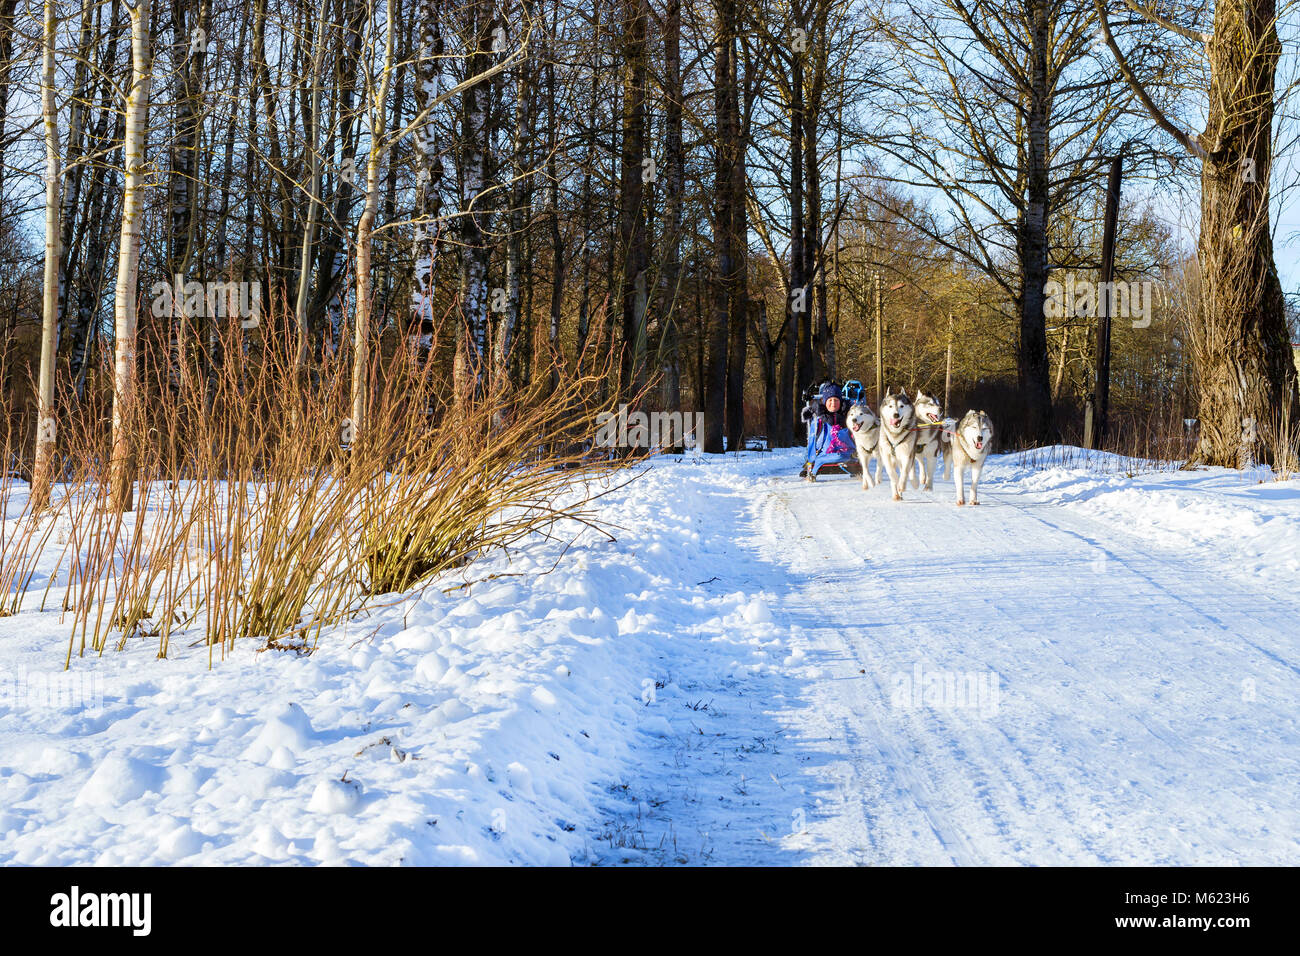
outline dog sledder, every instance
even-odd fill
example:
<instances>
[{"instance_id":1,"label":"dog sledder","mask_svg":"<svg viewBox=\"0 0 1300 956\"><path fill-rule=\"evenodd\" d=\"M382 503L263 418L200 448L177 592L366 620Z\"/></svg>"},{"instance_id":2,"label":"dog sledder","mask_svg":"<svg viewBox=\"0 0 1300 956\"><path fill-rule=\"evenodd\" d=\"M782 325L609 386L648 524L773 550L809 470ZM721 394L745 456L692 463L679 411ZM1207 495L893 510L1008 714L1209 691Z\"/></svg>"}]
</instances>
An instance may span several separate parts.
<instances>
[{"instance_id":1,"label":"dog sledder","mask_svg":"<svg viewBox=\"0 0 1300 956\"><path fill-rule=\"evenodd\" d=\"M856 457L864 491L882 482L881 470L888 475L893 500L898 501L911 481L912 488L930 491L942 455L946 479L956 470L956 505L966 505L965 487L966 475L970 474L971 505L978 505L978 484L994 433L990 417L983 411L969 410L960 421L944 417L939 399L919 390L914 401L904 389L897 392L887 389L878 416L866 402L861 383L851 379L842 388L831 380L807 392L802 418L808 429L808 442L801 477L813 482L821 468L837 466L852 474L849 464ZM874 477L868 465L873 458L878 462ZM845 395L853 397L846 410Z\"/></svg>"},{"instance_id":2,"label":"dog sledder","mask_svg":"<svg viewBox=\"0 0 1300 956\"><path fill-rule=\"evenodd\" d=\"M848 472L847 464L857 459L856 446L849 431L847 421L848 413L840 387L833 382L822 383L815 399L810 398L804 410L804 420L808 427L808 439L802 476L814 482L821 468L829 466L841 466Z\"/></svg>"}]
</instances>

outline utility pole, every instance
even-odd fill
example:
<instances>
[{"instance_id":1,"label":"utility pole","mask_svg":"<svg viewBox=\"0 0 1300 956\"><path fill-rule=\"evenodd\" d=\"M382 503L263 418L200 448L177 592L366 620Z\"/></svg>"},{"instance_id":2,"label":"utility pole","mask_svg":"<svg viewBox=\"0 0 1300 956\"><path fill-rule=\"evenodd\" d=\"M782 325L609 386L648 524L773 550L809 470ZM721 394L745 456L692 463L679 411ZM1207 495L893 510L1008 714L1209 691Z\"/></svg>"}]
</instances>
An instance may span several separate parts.
<instances>
[{"instance_id":1,"label":"utility pole","mask_svg":"<svg viewBox=\"0 0 1300 956\"><path fill-rule=\"evenodd\" d=\"M947 414L951 414L951 406L950 402L952 374L953 336L953 315L951 310L948 314L948 326L944 401L943 408Z\"/></svg>"},{"instance_id":2,"label":"utility pole","mask_svg":"<svg viewBox=\"0 0 1300 956\"><path fill-rule=\"evenodd\" d=\"M1101 448L1107 439L1108 422L1112 304L1114 300L1113 281L1115 244L1122 172L1122 152L1111 160L1107 186L1098 305L1095 405L1090 447Z\"/></svg>"},{"instance_id":3,"label":"utility pole","mask_svg":"<svg viewBox=\"0 0 1300 956\"><path fill-rule=\"evenodd\" d=\"M876 410L878 411L883 400L883 342L880 275L877 271L874 275L875 289L875 332L876 354L875 358L876 368Z\"/></svg>"}]
</instances>

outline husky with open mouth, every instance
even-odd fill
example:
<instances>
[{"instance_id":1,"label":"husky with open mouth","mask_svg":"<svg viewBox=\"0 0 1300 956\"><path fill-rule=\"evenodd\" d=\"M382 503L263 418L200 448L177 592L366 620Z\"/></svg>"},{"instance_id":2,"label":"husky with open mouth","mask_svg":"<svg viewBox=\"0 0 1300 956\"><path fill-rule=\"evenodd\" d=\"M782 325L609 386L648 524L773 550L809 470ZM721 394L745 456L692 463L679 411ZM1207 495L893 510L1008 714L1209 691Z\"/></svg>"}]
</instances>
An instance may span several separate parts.
<instances>
[{"instance_id":1,"label":"husky with open mouth","mask_svg":"<svg viewBox=\"0 0 1300 956\"><path fill-rule=\"evenodd\" d=\"M937 472L938 455L944 450L944 422L941 405L936 398L918 390L915 403L915 411L917 427L917 438L915 451L916 473L912 475L912 487L932 491L934 477Z\"/></svg>"},{"instance_id":2,"label":"husky with open mouth","mask_svg":"<svg viewBox=\"0 0 1300 956\"><path fill-rule=\"evenodd\" d=\"M889 477L893 500L901 500L913 465L917 436L915 426L915 408L905 390L895 393L887 390L880 409L880 427L877 456Z\"/></svg>"},{"instance_id":3,"label":"husky with open mouth","mask_svg":"<svg viewBox=\"0 0 1300 956\"><path fill-rule=\"evenodd\" d=\"M848 427L854 439L858 458L862 469L862 488L868 490L878 483L880 466L877 466L877 478L873 479L868 469L868 463L877 453L880 430L880 421L867 405L859 403L853 405L847 417Z\"/></svg>"},{"instance_id":4,"label":"husky with open mouth","mask_svg":"<svg viewBox=\"0 0 1300 956\"><path fill-rule=\"evenodd\" d=\"M978 482L986 459L989 453L994 433L993 425L988 415L983 411L970 410L963 417L957 427L945 455L949 462L948 470L956 469L956 505L965 505L964 488L964 472L969 468L971 473L971 505L978 505Z\"/></svg>"}]
</instances>

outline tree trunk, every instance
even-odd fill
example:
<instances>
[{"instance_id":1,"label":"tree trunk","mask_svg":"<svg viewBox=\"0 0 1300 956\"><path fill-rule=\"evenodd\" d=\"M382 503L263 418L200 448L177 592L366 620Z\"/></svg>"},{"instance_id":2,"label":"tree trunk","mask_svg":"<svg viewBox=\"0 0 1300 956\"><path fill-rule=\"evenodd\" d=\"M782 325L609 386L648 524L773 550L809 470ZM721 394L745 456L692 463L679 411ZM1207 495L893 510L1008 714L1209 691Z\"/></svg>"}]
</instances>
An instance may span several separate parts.
<instances>
[{"instance_id":1,"label":"tree trunk","mask_svg":"<svg viewBox=\"0 0 1300 956\"><path fill-rule=\"evenodd\" d=\"M135 467L135 454L129 430L135 410L137 387L135 359L140 229L144 195L145 151L151 75L149 36L149 3L139 0L129 11L132 45L132 79L126 101L125 136L123 149L124 183L115 303L115 364L110 472L110 499L114 508L120 511L133 511L133 486Z\"/></svg>"},{"instance_id":2,"label":"tree trunk","mask_svg":"<svg viewBox=\"0 0 1300 956\"><path fill-rule=\"evenodd\" d=\"M523 321L521 278L524 267L524 234L529 225L528 176L531 165L532 83L533 56L526 55L515 70L516 89L514 127L509 167L511 178L506 250L505 307L503 312L494 310L492 344L494 386L507 392L510 387L509 359L515 338ZM525 19L531 19L532 0L524 0L522 7Z\"/></svg>"},{"instance_id":3,"label":"tree trunk","mask_svg":"<svg viewBox=\"0 0 1300 956\"><path fill-rule=\"evenodd\" d=\"M801 389L813 384L810 301L807 288L804 226L804 155L803 136L804 128L803 51L795 50L792 55L790 142L791 165L790 172L790 226L791 230L789 298L787 302L790 330L796 344L794 379L794 389ZM799 404L792 393L791 411ZM790 425L792 438L794 434L794 423L791 417Z\"/></svg>"},{"instance_id":4,"label":"tree trunk","mask_svg":"<svg viewBox=\"0 0 1300 956\"><path fill-rule=\"evenodd\" d=\"M646 146L645 92L647 69L646 29L648 16L645 0L624 0L622 145L619 235L624 258L621 275L622 337L620 348L620 388L625 400L638 395L642 389L646 331L645 320L647 293L645 285L648 260L646 235L645 190L650 168L645 164Z\"/></svg>"},{"instance_id":5,"label":"tree trunk","mask_svg":"<svg viewBox=\"0 0 1300 956\"><path fill-rule=\"evenodd\" d=\"M1049 135L1050 94L1048 71L1049 26L1046 0L1035 0L1032 6L1031 63L1030 75L1032 87L1027 118L1027 158L1025 207L1018 224L1017 249L1021 267L1022 285L1019 299L1020 331L1017 359L1018 378L1024 417L1020 439L1033 443L1050 442L1052 433L1050 377L1046 337L1045 288L1048 273Z\"/></svg>"},{"instance_id":6,"label":"tree trunk","mask_svg":"<svg viewBox=\"0 0 1300 956\"><path fill-rule=\"evenodd\" d=\"M725 450L723 441L726 403L728 333L734 272L734 224L731 152L736 146L732 118L730 85L734 76L731 61L733 53L734 0L717 0L719 34L715 48L715 164L713 238L715 265L712 287L712 317L709 325L707 367L704 384L704 452L717 454Z\"/></svg>"},{"instance_id":7,"label":"tree trunk","mask_svg":"<svg viewBox=\"0 0 1300 956\"><path fill-rule=\"evenodd\" d=\"M556 159L559 125L557 91L553 56L547 56L546 63L548 94L548 147L547 170L549 217L552 259L551 289L546 360L550 363L550 389L554 390L559 384L560 337L565 275L564 245L560 222L560 207L559 177Z\"/></svg>"},{"instance_id":8,"label":"tree trunk","mask_svg":"<svg viewBox=\"0 0 1300 956\"><path fill-rule=\"evenodd\" d=\"M461 97L463 188L460 213L462 251L460 300L461 320L457 325L457 344L453 376L458 401L478 392L482 386L483 363L487 356L488 306L487 274L490 251L487 240L491 224L491 212L484 207L490 130L491 99L495 85L489 78L466 88ZM477 77L489 69L495 19L491 5L481 0L475 0L472 11L475 49L468 58L467 77Z\"/></svg>"},{"instance_id":9,"label":"tree trunk","mask_svg":"<svg viewBox=\"0 0 1300 956\"><path fill-rule=\"evenodd\" d=\"M1242 4L1216 3L1213 38L1208 49L1211 77L1207 125L1201 141L1208 152L1202 167L1201 237L1198 247L1203 292L1192 334L1198 377L1200 440L1197 459L1206 464L1234 467L1269 458L1268 436L1284 408L1290 407L1290 422L1300 421L1293 360L1285 318L1283 296L1274 261L1270 225L1269 190L1275 69L1280 52L1273 0L1248 0Z\"/></svg>"},{"instance_id":10,"label":"tree trunk","mask_svg":"<svg viewBox=\"0 0 1300 956\"><path fill-rule=\"evenodd\" d=\"M1103 449L1107 438L1109 416L1111 337L1115 299L1113 295L1099 293L1097 305L1098 313L1096 346L1096 384L1093 409L1094 413L1091 448ZM1113 281L1115 248L1122 172L1122 154L1112 159L1108 177L1104 219L1099 290L1109 290ZM1067 324L1063 336L1062 352L1057 384L1058 391L1065 364L1069 328Z\"/></svg>"},{"instance_id":11,"label":"tree trunk","mask_svg":"<svg viewBox=\"0 0 1300 956\"><path fill-rule=\"evenodd\" d=\"M440 223L442 163L439 157L434 115L431 106L441 94L443 41L438 18L439 12L436 0L420 0L417 9L420 32L419 56L416 61L415 103L417 115L425 117L415 131L417 182L415 211L414 266L410 337L418 355L426 356L432 345L435 322L433 309Z\"/></svg>"},{"instance_id":12,"label":"tree trunk","mask_svg":"<svg viewBox=\"0 0 1300 956\"><path fill-rule=\"evenodd\" d=\"M801 443L796 440L797 400L795 378L796 356L796 328L788 312L789 306L787 301L787 314L783 333L780 340L781 356L778 386L778 417L780 428L777 434L777 440L781 446L788 447Z\"/></svg>"},{"instance_id":13,"label":"tree trunk","mask_svg":"<svg viewBox=\"0 0 1300 956\"><path fill-rule=\"evenodd\" d=\"M347 257L344 245L354 194L361 179L358 161L359 128L355 118L358 75L363 43L372 5L340 0L336 27L342 34L333 46L335 51L334 86L337 92L335 114L325 152L330 158L336 154L333 131L336 127L344 166L334 179L332 225L321 242L317 263L317 291L309 306L308 321L314 340L338 348L345 334L344 316L347 279Z\"/></svg>"},{"instance_id":14,"label":"tree trunk","mask_svg":"<svg viewBox=\"0 0 1300 956\"><path fill-rule=\"evenodd\" d=\"M803 199L805 210L805 224L802 238L804 259L802 277L807 286L806 309L810 347L809 364L812 382L820 382L828 378L827 347L828 334L825 295L824 270L819 268L822 235L821 212L821 176L818 143L818 122L826 77L827 47L825 5L819 3L814 22L815 39L810 47L807 101L801 100L803 151L803 168L806 184Z\"/></svg>"},{"instance_id":15,"label":"tree trunk","mask_svg":"<svg viewBox=\"0 0 1300 956\"><path fill-rule=\"evenodd\" d=\"M232 194L231 185L235 168L234 153L238 117L237 106L232 108L227 128L222 165L222 176L219 192L221 197L217 220L214 259L218 271L227 282L248 281L249 261L245 260L240 271L236 273L228 255L230 224L238 221L231 209ZM219 369L224 361L223 348L226 338L213 315L206 320L206 339L204 347L205 381L204 392L205 410L211 411L218 391ZM235 49L243 51L247 37L248 23L246 19L240 23L239 37ZM244 59L240 57L236 59L234 75L235 88L239 87L243 75ZM224 313L228 317L237 313L228 307ZM251 214L246 221L251 222Z\"/></svg>"},{"instance_id":16,"label":"tree trunk","mask_svg":"<svg viewBox=\"0 0 1300 956\"><path fill-rule=\"evenodd\" d=\"M732 135L731 144L727 151L730 169L728 186L731 217L730 232L731 268L726 407L726 431L728 448L734 451L741 447L744 429L744 383L749 315L746 251L747 232L745 144L748 140L747 122L743 127L739 106L740 74L739 60L732 42L728 88L728 130Z\"/></svg>"},{"instance_id":17,"label":"tree trunk","mask_svg":"<svg viewBox=\"0 0 1300 956\"><path fill-rule=\"evenodd\" d=\"M194 257L196 214L198 210L198 164L203 67L206 58L209 3L204 0L172 0L174 67L174 95L176 100L170 164L169 197L168 280L179 274L182 283L189 281ZM165 327L151 330L157 343L168 342L168 349L151 359L159 360L174 347L180 373L188 375L190 349L199 317L188 315L182 303L175 303L172 313L164 317L147 319L150 325L161 321ZM187 18L192 4L197 5L197 15L191 29ZM201 275L197 281L207 281Z\"/></svg>"},{"instance_id":18,"label":"tree trunk","mask_svg":"<svg viewBox=\"0 0 1300 956\"><path fill-rule=\"evenodd\" d=\"M766 301L760 297L755 303L757 314L758 345L763 363L764 387L764 417L765 431L770 448L781 444L780 393L778 384L780 367L779 354L783 343L770 341L767 307Z\"/></svg>"},{"instance_id":19,"label":"tree trunk","mask_svg":"<svg viewBox=\"0 0 1300 956\"><path fill-rule=\"evenodd\" d=\"M104 213L100 205L93 200L87 202L81 193L89 165L80 161L89 149L87 141L93 136L84 123L92 100L90 61L95 39L95 17L97 10L90 0L82 0L80 34L77 48L73 98L70 104L64 165L67 169L60 187L61 221L58 284L58 320L60 325L59 344L66 358L69 345L78 341L88 331L80 324L81 314L69 312L67 306L74 283L73 278L78 275L84 285L92 268L83 265L87 260L81 245L96 224L91 221ZM106 118L101 114L100 129L107 130ZM109 57L115 50L110 44Z\"/></svg>"},{"instance_id":20,"label":"tree trunk","mask_svg":"<svg viewBox=\"0 0 1300 956\"><path fill-rule=\"evenodd\" d=\"M379 258L377 292L381 328L386 326L395 317L394 296L396 280L395 260L397 256L398 245L391 233L382 240ZM389 129L400 130L404 129L405 87L407 71L401 68L395 76ZM398 164L388 162L382 209L383 222L392 222L396 219ZM402 63L411 62L414 19L404 16L404 0L394 0L394 22L404 24L399 59Z\"/></svg>"},{"instance_id":21,"label":"tree trunk","mask_svg":"<svg viewBox=\"0 0 1300 956\"><path fill-rule=\"evenodd\" d=\"M5 132L7 124L10 89L12 81L14 25L16 9L18 5L17 0L0 0L0 197L4 193L6 141Z\"/></svg>"},{"instance_id":22,"label":"tree trunk","mask_svg":"<svg viewBox=\"0 0 1300 956\"><path fill-rule=\"evenodd\" d=\"M680 50L681 0L668 0L664 30L665 62L664 94L665 98L665 158L667 183L665 192L666 244L664 269L664 293L660 310L661 322L660 354L664 373L663 400L667 410L680 410L681 401L680 347L676 315L681 279L681 245L683 222L683 193L685 186L685 158L683 142L683 85Z\"/></svg>"},{"instance_id":23,"label":"tree trunk","mask_svg":"<svg viewBox=\"0 0 1300 956\"><path fill-rule=\"evenodd\" d=\"M45 248L41 350L37 403L36 439L31 494L33 513L41 512L48 503L55 442L54 377L59 318L60 208L60 150L55 93L55 67L58 17L56 0L45 0L41 96L46 158Z\"/></svg>"},{"instance_id":24,"label":"tree trunk","mask_svg":"<svg viewBox=\"0 0 1300 956\"><path fill-rule=\"evenodd\" d=\"M370 344L372 320L372 233L379 202L380 175L387 147L384 141L387 100L393 68L393 45L394 5L388 2L385 35L385 52L380 83L370 109L370 149L367 157L364 207L356 230L356 308L351 389L353 443L359 441L367 426L367 405L369 393Z\"/></svg>"},{"instance_id":25,"label":"tree trunk","mask_svg":"<svg viewBox=\"0 0 1300 956\"><path fill-rule=\"evenodd\" d=\"M320 106L321 96L321 62L325 40L327 3L322 2L318 9L313 40L309 83L307 152L308 168L307 212L303 231L295 306L295 324L297 335L296 367L300 371L305 368L309 345L308 308L311 272L321 186Z\"/></svg>"}]
</instances>

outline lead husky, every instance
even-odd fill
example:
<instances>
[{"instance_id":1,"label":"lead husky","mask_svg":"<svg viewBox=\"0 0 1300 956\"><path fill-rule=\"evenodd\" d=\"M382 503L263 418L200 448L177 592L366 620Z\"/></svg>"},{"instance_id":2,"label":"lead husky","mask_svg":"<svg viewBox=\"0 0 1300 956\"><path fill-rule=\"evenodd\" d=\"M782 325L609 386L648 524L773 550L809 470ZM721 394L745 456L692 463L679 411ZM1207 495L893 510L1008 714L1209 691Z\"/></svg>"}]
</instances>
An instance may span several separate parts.
<instances>
[{"instance_id":1,"label":"lead husky","mask_svg":"<svg viewBox=\"0 0 1300 956\"><path fill-rule=\"evenodd\" d=\"M978 483L984 463L990 450L990 445L994 432L991 420L984 411L969 410L957 426L945 456L948 460L948 473L955 464L956 474L956 505L964 505L964 473L968 466L971 471L971 505L978 505Z\"/></svg>"},{"instance_id":2,"label":"lead husky","mask_svg":"<svg viewBox=\"0 0 1300 956\"><path fill-rule=\"evenodd\" d=\"M858 458L862 469L862 487L867 490L871 489L878 481L880 466L877 466L877 479L873 479L868 469L868 463L877 453L880 430L880 421L866 404L853 404L847 417L847 423L854 440Z\"/></svg>"},{"instance_id":3,"label":"lead husky","mask_svg":"<svg viewBox=\"0 0 1300 956\"><path fill-rule=\"evenodd\" d=\"M938 456L943 448L944 429L941 405L936 398L918 391L915 406L917 425L917 437L915 455L917 465L916 472L912 477L912 485L914 489L923 487L928 491L933 490L933 479L937 471L936 465Z\"/></svg>"},{"instance_id":4,"label":"lead husky","mask_svg":"<svg viewBox=\"0 0 1300 956\"><path fill-rule=\"evenodd\" d=\"M894 501L901 500L913 465L917 434L914 427L915 415L914 406L904 390L896 394L887 390L880 411L881 424L877 452L877 456L889 476Z\"/></svg>"}]
</instances>

